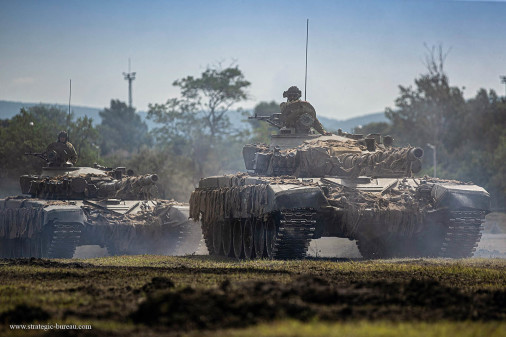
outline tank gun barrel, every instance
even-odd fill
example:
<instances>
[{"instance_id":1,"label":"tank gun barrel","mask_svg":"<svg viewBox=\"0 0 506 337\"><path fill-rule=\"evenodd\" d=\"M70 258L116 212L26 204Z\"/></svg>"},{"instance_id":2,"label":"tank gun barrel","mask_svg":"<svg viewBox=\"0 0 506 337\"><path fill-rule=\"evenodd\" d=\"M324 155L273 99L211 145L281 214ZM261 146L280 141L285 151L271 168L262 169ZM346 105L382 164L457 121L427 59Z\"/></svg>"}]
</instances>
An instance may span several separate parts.
<instances>
[{"instance_id":1,"label":"tank gun barrel","mask_svg":"<svg viewBox=\"0 0 506 337\"><path fill-rule=\"evenodd\" d=\"M112 180L114 181L106 182L107 181L99 182L96 185L96 186L99 191L99 192L104 193L113 192L117 190L121 187L121 182L116 180Z\"/></svg>"},{"instance_id":2,"label":"tank gun barrel","mask_svg":"<svg viewBox=\"0 0 506 337\"><path fill-rule=\"evenodd\" d=\"M423 155L423 150L417 147L415 148L402 148L385 151L378 151L373 153L359 154L347 154L339 156L338 158L342 165L342 168L355 170L361 174L385 176L395 172L411 172L416 173L420 171L421 167L420 159Z\"/></svg>"},{"instance_id":3,"label":"tank gun barrel","mask_svg":"<svg viewBox=\"0 0 506 337\"><path fill-rule=\"evenodd\" d=\"M136 183L141 186L146 186L151 185L156 183L158 179L158 176L155 174L149 174L139 177Z\"/></svg>"},{"instance_id":4,"label":"tank gun barrel","mask_svg":"<svg viewBox=\"0 0 506 337\"><path fill-rule=\"evenodd\" d=\"M417 148L413 148L408 151L408 155L407 157L409 161L414 161L423 157L424 152L422 148L416 147Z\"/></svg>"},{"instance_id":5,"label":"tank gun barrel","mask_svg":"<svg viewBox=\"0 0 506 337\"><path fill-rule=\"evenodd\" d=\"M159 177L155 174L148 174L143 176L137 177L133 177L122 180L116 180L100 182L96 184L97 189L98 193L101 197L125 197L128 199L132 197L130 194L136 195L144 191L144 188L155 184Z\"/></svg>"}]
</instances>

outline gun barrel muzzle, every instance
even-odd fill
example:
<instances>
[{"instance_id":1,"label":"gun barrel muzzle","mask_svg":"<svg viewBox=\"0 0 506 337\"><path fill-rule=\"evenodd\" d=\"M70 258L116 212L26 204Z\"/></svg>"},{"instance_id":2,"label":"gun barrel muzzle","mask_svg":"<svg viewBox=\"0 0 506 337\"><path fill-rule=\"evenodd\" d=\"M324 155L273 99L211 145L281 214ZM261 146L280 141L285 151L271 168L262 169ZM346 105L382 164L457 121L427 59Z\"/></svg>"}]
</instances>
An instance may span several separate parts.
<instances>
[{"instance_id":1,"label":"gun barrel muzzle","mask_svg":"<svg viewBox=\"0 0 506 337\"><path fill-rule=\"evenodd\" d=\"M148 185L153 184L158 180L158 176L155 174L150 174L140 177L139 181L141 184L142 185Z\"/></svg>"},{"instance_id":2,"label":"gun barrel muzzle","mask_svg":"<svg viewBox=\"0 0 506 337\"><path fill-rule=\"evenodd\" d=\"M408 155L408 159L411 161L413 161L422 157L423 157L424 152L422 148L417 147L409 150Z\"/></svg>"}]
</instances>

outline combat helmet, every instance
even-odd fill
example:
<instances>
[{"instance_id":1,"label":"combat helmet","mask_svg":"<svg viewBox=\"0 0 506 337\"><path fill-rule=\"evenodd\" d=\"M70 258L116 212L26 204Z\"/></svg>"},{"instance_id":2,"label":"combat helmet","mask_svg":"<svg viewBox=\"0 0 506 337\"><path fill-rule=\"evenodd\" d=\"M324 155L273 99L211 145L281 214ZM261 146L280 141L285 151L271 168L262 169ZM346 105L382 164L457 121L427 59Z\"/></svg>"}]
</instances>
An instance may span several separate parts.
<instances>
[{"instance_id":1,"label":"combat helmet","mask_svg":"<svg viewBox=\"0 0 506 337\"><path fill-rule=\"evenodd\" d=\"M300 88L299 90L297 86L291 86L288 90L283 92L283 96L284 98L288 98L288 101L292 101L300 99L301 95L301 93Z\"/></svg>"},{"instance_id":2,"label":"combat helmet","mask_svg":"<svg viewBox=\"0 0 506 337\"><path fill-rule=\"evenodd\" d=\"M58 142L62 136L64 136L67 142L68 140L68 133L65 131L63 130L59 132L57 139Z\"/></svg>"}]
</instances>

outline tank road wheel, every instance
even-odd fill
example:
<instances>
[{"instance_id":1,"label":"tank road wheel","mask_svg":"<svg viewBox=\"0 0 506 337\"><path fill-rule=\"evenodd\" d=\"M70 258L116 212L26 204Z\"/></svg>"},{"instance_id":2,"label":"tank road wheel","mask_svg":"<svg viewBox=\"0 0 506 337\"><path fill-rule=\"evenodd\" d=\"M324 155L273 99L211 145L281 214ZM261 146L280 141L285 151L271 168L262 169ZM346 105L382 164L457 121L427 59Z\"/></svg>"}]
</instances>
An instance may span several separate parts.
<instances>
[{"instance_id":1,"label":"tank road wheel","mask_svg":"<svg viewBox=\"0 0 506 337\"><path fill-rule=\"evenodd\" d=\"M251 259L255 257L254 240L254 234L253 236L254 230L254 221L250 218L249 218L244 221L243 228L243 239L244 257L247 259Z\"/></svg>"},{"instance_id":2,"label":"tank road wheel","mask_svg":"<svg viewBox=\"0 0 506 337\"><path fill-rule=\"evenodd\" d=\"M222 231L222 241L223 255L226 256L233 256L232 237L232 228L233 222L229 220L225 220L223 224Z\"/></svg>"},{"instance_id":3,"label":"tank road wheel","mask_svg":"<svg viewBox=\"0 0 506 337\"><path fill-rule=\"evenodd\" d=\"M253 239L255 254L256 258L260 258L264 257L265 247L265 230L264 223L261 218L260 220L259 218L255 220L254 225L254 239Z\"/></svg>"},{"instance_id":4,"label":"tank road wheel","mask_svg":"<svg viewBox=\"0 0 506 337\"><path fill-rule=\"evenodd\" d=\"M213 226L212 239L212 250L211 255L222 255L223 253L222 240L222 234L223 222L214 222L212 226Z\"/></svg>"},{"instance_id":5,"label":"tank road wheel","mask_svg":"<svg viewBox=\"0 0 506 337\"><path fill-rule=\"evenodd\" d=\"M238 259L240 259L244 257L243 243L243 222L239 220L233 222L233 246L234 256Z\"/></svg>"},{"instance_id":6,"label":"tank road wheel","mask_svg":"<svg viewBox=\"0 0 506 337\"><path fill-rule=\"evenodd\" d=\"M214 230L213 226L215 225L213 223L209 224L205 221L201 219L201 227L205 245L208 251L209 255L218 255L215 253L213 241Z\"/></svg>"},{"instance_id":7,"label":"tank road wheel","mask_svg":"<svg viewBox=\"0 0 506 337\"><path fill-rule=\"evenodd\" d=\"M277 237L277 225L276 220L275 218L271 216L267 222L266 224L265 233L266 255L267 258L271 259L275 258L275 245Z\"/></svg>"}]
</instances>

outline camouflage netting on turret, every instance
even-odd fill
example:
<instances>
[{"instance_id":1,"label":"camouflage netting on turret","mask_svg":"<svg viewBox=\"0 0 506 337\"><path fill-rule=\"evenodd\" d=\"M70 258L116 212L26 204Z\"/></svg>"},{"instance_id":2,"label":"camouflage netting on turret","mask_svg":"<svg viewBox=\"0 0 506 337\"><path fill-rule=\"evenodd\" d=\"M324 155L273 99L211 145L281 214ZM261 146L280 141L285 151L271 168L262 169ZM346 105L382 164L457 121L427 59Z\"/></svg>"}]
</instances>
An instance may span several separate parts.
<instances>
[{"instance_id":1,"label":"camouflage netting on turret","mask_svg":"<svg viewBox=\"0 0 506 337\"><path fill-rule=\"evenodd\" d=\"M126 177L119 179L114 179L113 177L93 174L82 174L78 176L62 176L50 177L22 176L20 181L24 193L39 197L45 199L59 199L63 200L70 199L99 198L114 198L126 200L145 199L149 199L157 196L157 189L154 183L157 178L155 175L150 175Z\"/></svg>"},{"instance_id":2,"label":"camouflage netting on turret","mask_svg":"<svg viewBox=\"0 0 506 337\"><path fill-rule=\"evenodd\" d=\"M343 141L332 139L306 143L294 149L281 150L277 149L269 150L262 146L258 147L257 165L256 169L257 173L271 175L293 175L297 177L320 177L329 176L356 177L362 175L377 177L396 177L411 176L411 172L417 172L420 165L419 160L411 155L415 148L411 147L401 148L387 148L379 144L375 152L367 152L364 146L353 140ZM261 162L265 163L262 169Z\"/></svg>"}]
</instances>

